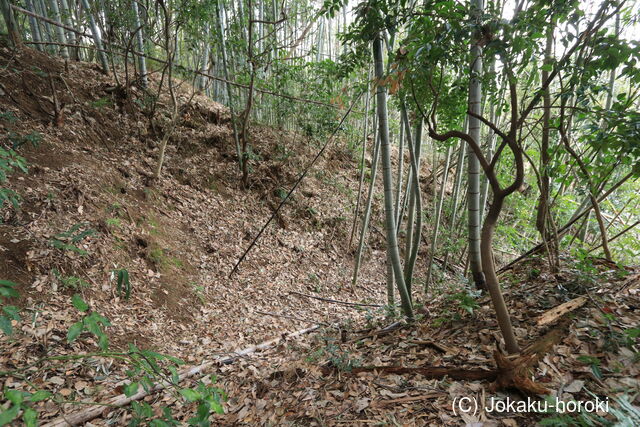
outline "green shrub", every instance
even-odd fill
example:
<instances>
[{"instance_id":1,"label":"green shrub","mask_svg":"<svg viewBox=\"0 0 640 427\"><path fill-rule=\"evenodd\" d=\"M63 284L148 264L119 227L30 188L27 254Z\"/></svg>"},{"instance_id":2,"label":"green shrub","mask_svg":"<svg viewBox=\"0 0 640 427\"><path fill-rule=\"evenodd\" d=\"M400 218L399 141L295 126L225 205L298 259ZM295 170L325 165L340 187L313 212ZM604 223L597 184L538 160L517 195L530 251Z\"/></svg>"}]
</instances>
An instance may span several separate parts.
<instances>
[{"instance_id":1,"label":"green shrub","mask_svg":"<svg viewBox=\"0 0 640 427\"><path fill-rule=\"evenodd\" d=\"M0 208L3 208L5 202L11 203L16 210L18 207L20 198L17 193L10 189L1 187L7 180L9 175L17 169L25 173L27 172L26 160L11 149L6 149L0 146Z\"/></svg>"},{"instance_id":2,"label":"green shrub","mask_svg":"<svg viewBox=\"0 0 640 427\"><path fill-rule=\"evenodd\" d=\"M14 289L17 285L16 283L6 280L0 280L0 303L2 306L2 310L0 313L0 329L7 335L11 335L13 331L11 320L19 321L20 319L17 307L9 305L4 305L4 298L14 298L19 296L19 293Z\"/></svg>"}]
</instances>

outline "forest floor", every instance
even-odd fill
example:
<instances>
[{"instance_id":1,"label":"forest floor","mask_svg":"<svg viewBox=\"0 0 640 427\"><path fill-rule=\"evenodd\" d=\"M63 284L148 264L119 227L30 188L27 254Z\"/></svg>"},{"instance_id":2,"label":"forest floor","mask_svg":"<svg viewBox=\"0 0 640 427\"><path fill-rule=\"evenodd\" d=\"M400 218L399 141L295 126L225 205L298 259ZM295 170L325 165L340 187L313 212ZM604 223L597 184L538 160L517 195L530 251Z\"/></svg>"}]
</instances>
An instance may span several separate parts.
<instances>
[{"instance_id":1,"label":"forest floor","mask_svg":"<svg viewBox=\"0 0 640 427\"><path fill-rule=\"evenodd\" d=\"M477 305L464 299L462 283L431 290L415 324L380 333L393 320L384 312L386 275L380 195L374 203L371 234L358 286L350 289L354 249L348 247L358 182L357 159L339 144L330 147L250 253L235 275L229 277L231 269L321 145L294 133L253 125L250 142L259 161L254 162L249 189L241 189L228 111L177 80L181 117L170 139L162 179L153 180L159 142L169 122L169 97L162 93L154 121L149 123L149 98L134 85L127 92L91 64L65 63L29 48L18 54L0 45L0 133L3 146L20 145L18 152L28 161L29 173L11 175L8 186L22 196L20 208L2 207L0 230L0 279L17 282L23 316L12 337L1 336L0 371L19 371L2 377L4 388L47 389L64 401L102 402L122 391L123 365L101 355L84 361L42 360L50 356L96 352L96 338L86 333L71 344L66 341L67 330L82 316L70 302L76 293L112 324L106 329L113 349L125 349L129 343L183 359L191 366L302 328L321 324L315 332L208 370L228 396L224 415L216 416L215 424L318 425L354 424L435 425L484 422L488 425L522 425L535 422L541 415L501 414L454 415L452 406L455 396L504 396L504 391L489 391L489 382L430 379L416 373L356 372L370 366L422 367L435 366L493 369L498 330L486 296ZM588 399L587 389L602 397L638 393L637 337L627 332L640 324L638 271L595 262L590 273L568 268L550 276L543 261L534 259L502 275L520 343L529 344L554 327L564 328L563 340L535 366L534 379L565 398ZM581 296L586 300L561 322L540 327L535 320L548 309ZM187 419L194 407L171 393L155 393L144 399L156 409L165 404ZM78 404L46 401L37 408L44 420L79 411ZM127 408L108 411L92 425L126 424L132 415ZM126 268L133 284L130 300L117 292L114 271ZM308 296L363 303L372 306L352 306L315 299ZM150 82L157 87L161 73L155 72ZM432 187L424 180L425 194Z\"/></svg>"},{"instance_id":2,"label":"forest floor","mask_svg":"<svg viewBox=\"0 0 640 427\"><path fill-rule=\"evenodd\" d=\"M530 410L493 410L493 400L519 402L527 401L527 396L516 389L506 389L490 380L476 381L471 376L475 370L496 370L495 349L501 338L489 297L481 297L475 307L460 303L460 288L452 287L432 294L433 298L415 324L389 330L377 322L360 331L325 328L307 339L292 342L268 356L243 360L245 375L238 375L239 366L221 368L219 376L221 385L229 394L229 416L220 417L220 423L319 425L450 425L515 426L536 425L543 420L549 425L603 425L599 416L613 422L617 418L606 410L584 415L594 423L578 422L578 413L564 413L549 406L548 413L537 413ZM556 400L584 402L609 401L611 408L620 408L628 400L637 406L640 387L640 368L638 348L640 269L620 269L606 262L596 260L593 275L588 277L575 270L565 269L554 275L549 274L545 260L531 259L505 275L505 297L511 311L517 337L524 353L553 336L558 344L542 353L530 374L535 385L546 388L552 405ZM547 324L554 309L563 305L574 308ZM456 404L462 398L469 398L470 412L464 414ZM639 412L632 418L627 411L626 425L637 425ZM431 375L440 367L448 368L449 376ZM532 401L544 401L537 395Z\"/></svg>"}]
</instances>

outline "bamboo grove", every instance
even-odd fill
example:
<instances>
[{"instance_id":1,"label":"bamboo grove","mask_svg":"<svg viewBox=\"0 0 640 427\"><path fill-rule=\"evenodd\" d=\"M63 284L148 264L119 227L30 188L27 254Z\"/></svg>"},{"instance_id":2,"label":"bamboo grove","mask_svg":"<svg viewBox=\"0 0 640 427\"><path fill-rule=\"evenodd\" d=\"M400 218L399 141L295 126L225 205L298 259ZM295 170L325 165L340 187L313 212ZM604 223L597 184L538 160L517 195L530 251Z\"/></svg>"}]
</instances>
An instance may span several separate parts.
<instances>
[{"instance_id":1,"label":"bamboo grove","mask_svg":"<svg viewBox=\"0 0 640 427\"><path fill-rule=\"evenodd\" d=\"M417 303L428 303L430 292L446 280L468 280L471 288L489 292L508 352L519 351L500 285L499 272L521 255L538 254L556 274L564 262L581 263L594 254L615 262L636 261L640 251L638 239L640 152L640 59L638 2L619 0L584 2L570 0L462 1L370 0L365 2L293 0L206 0L37 0L1 1L4 25L17 50L26 46L74 61L96 61L105 74L124 69L123 89L135 84L146 91L151 121L158 92L170 91L173 115L163 119L164 132L158 143L156 178L161 180L165 149L181 108L172 89L178 80L191 82L196 90L227 106L231 113L239 179L245 188L252 186L252 169L261 159L252 149L251 127L266 125L295 132L321 145L334 136L351 151L360 184L348 202L354 263L352 290L358 287L358 273L366 262L367 243L375 220L372 204L382 184L387 262L387 294L390 311L397 306L406 318L413 319ZM152 87L147 79L150 74L162 75L160 87Z\"/></svg>"}]
</instances>

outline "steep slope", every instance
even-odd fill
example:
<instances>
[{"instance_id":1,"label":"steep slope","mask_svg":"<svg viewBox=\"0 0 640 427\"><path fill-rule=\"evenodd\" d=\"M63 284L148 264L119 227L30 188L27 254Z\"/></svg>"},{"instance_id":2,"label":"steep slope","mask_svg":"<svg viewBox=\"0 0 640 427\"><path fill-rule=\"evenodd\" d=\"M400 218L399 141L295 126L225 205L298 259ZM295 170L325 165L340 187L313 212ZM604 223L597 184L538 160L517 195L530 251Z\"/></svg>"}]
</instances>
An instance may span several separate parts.
<instances>
[{"instance_id":1,"label":"steep slope","mask_svg":"<svg viewBox=\"0 0 640 427\"><path fill-rule=\"evenodd\" d=\"M352 155L338 144L331 147L271 225L233 278L228 277L232 267L319 147L318 143L295 134L256 126L250 135L256 156L249 190L241 189L227 109L190 90L190 85L177 81L181 118L170 140L163 176L155 183L152 177L163 129L167 126L169 98L162 92L153 119L149 120L154 91L147 93L132 85L127 92L91 64L66 63L29 48L17 54L0 46L0 143L27 159L29 173L13 173L5 185L23 198L17 209L6 203L2 208L0 230L0 279L17 282L21 297L11 302L34 315L32 321L15 324L19 332L10 339L2 336L2 359L8 367L23 367L36 357L96 348L92 337L68 345L65 332L80 316L71 304L71 296L79 292L92 308L112 321L107 331L116 349L131 342L197 362L207 355L227 352L316 322L359 317L362 312L296 295L292 291L325 297L384 303L384 251L376 225L382 216L376 203L371 247L359 288L351 294L352 255L346 247L357 185L357 173ZM129 274L132 290L130 300L116 292L116 274L124 268ZM152 86L157 88L161 76L152 76ZM52 387L52 391L69 387L69 383Z\"/></svg>"}]
</instances>

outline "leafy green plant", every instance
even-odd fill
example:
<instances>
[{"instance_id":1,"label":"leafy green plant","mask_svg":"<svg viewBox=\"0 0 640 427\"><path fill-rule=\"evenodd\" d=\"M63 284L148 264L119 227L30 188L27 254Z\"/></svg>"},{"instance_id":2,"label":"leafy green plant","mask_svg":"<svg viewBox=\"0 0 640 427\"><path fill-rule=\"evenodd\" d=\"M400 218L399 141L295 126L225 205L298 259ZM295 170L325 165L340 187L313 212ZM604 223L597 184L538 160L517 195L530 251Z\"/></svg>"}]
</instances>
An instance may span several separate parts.
<instances>
[{"instance_id":1,"label":"leafy green plant","mask_svg":"<svg viewBox=\"0 0 640 427\"><path fill-rule=\"evenodd\" d=\"M109 218L105 221L107 226L117 228L121 228L121 222L119 218Z\"/></svg>"},{"instance_id":2,"label":"leafy green plant","mask_svg":"<svg viewBox=\"0 0 640 427\"><path fill-rule=\"evenodd\" d=\"M4 184L7 180L9 174L13 173L15 169L17 169L27 174L26 160L11 149L6 149L0 146L0 185ZM3 207L5 202L11 203L16 210L20 199L17 193L7 188L0 187L0 208Z\"/></svg>"},{"instance_id":3,"label":"leafy green plant","mask_svg":"<svg viewBox=\"0 0 640 427\"><path fill-rule=\"evenodd\" d=\"M543 419L539 421L538 425L544 426L565 427L592 427L596 426L611 427L632 427L640 425L640 411L631 403L632 399L628 395L624 395L612 398L615 403L607 407L609 416L613 416L615 420L608 419L595 413L585 412L577 414L564 414L558 413L555 407L555 402L553 397L549 396L545 399L549 402L548 408L552 416ZM598 398L595 394L587 390L593 399Z\"/></svg>"},{"instance_id":4,"label":"leafy green plant","mask_svg":"<svg viewBox=\"0 0 640 427\"><path fill-rule=\"evenodd\" d=\"M158 96L147 92L143 96L134 100L134 103L138 105L139 108L145 112L145 114L149 114L153 112L155 102L157 102Z\"/></svg>"},{"instance_id":5,"label":"leafy green plant","mask_svg":"<svg viewBox=\"0 0 640 427\"><path fill-rule=\"evenodd\" d=\"M41 133L37 132L31 132L25 135L20 135L14 132L9 132L7 136L9 140L12 144L12 149L15 150L26 144L30 144L34 147L37 148L41 142L43 137Z\"/></svg>"},{"instance_id":6,"label":"leafy green plant","mask_svg":"<svg viewBox=\"0 0 640 427\"><path fill-rule=\"evenodd\" d=\"M55 235L54 238L50 239L50 243L54 248L75 252L81 255L87 255L87 252L75 245L84 239L96 233L95 229L88 228L89 223L79 223L74 225L67 231Z\"/></svg>"},{"instance_id":7,"label":"leafy green plant","mask_svg":"<svg viewBox=\"0 0 640 427\"><path fill-rule=\"evenodd\" d=\"M277 188L275 191L276 196L282 200L284 200L286 197L288 193L285 189L281 188Z\"/></svg>"},{"instance_id":8,"label":"leafy green plant","mask_svg":"<svg viewBox=\"0 0 640 427\"><path fill-rule=\"evenodd\" d=\"M176 368L184 364L182 360L168 355L164 355L153 351L141 349L130 343L128 354L132 365L130 369L125 372L131 381L124 387L124 395L131 396L138 392L140 385L145 391L149 391L155 386L157 379L162 379L173 385L177 385L179 378Z\"/></svg>"},{"instance_id":9,"label":"leafy green plant","mask_svg":"<svg viewBox=\"0 0 640 427\"><path fill-rule=\"evenodd\" d=\"M329 362L339 370L346 372L350 372L353 368L361 366L361 361L358 359L353 359L348 351L343 351L340 347L333 344L327 346L326 350L329 357Z\"/></svg>"},{"instance_id":10,"label":"leafy green plant","mask_svg":"<svg viewBox=\"0 0 640 427\"><path fill-rule=\"evenodd\" d=\"M64 287L72 289L77 290L81 288L86 288L90 286L90 284L82 279L78 277L74 276L64 276L55 268L51 270L53 274L60 282Z\"/></svg>"},{"instance_id":11,"label":"leafy green plant","mask_svg":"<svg viewBox=\"0 0 640 427\"><path fill-rule=\"evenodd\" d=\"M110 213L114 213L115 215L119 216L123 207L122 206L119 202L114 202L107 206L105 210Z\"/></svg>"},{"instance_id":12,"label":"leafy green plant","mask_svg":"<svg viewBox=\"0 0 640 427\"><path fill-rule=\"evenodd\" d=\"M223 403L227 398L224 391L216 385L216 376L199 381L195 387L186 388L179 385L180 378L177 368L185 363L180 359L148 350L140 349L131 343L127 351L108 351L109 341L103 327L110 326L109 320L94 311L89 311L89 306L78 293L72 297L72 305L85 316L69 328L66 339L71 343L79 338L83 332L89 332L98 338L101 352L85 354L73 354L53 357L57 361L88 359L98 356L123 360L128 366L126 372L129 382L123 386L124 395L131 397L136 394L140 388L148 392L161 382L176 397L197 405L195 415L188 420L188 424L194 426L210 426L209 418L212 413L224 414ZM32 393L20 390L5 389L1 395L5 401L0 407L0 427L6 425L15 425L36 426L38 422L38 414L31 404L49 399L57 404L66 403L48 391L36 391ZM129 426L175 426L184 424L174 419L169 407L161 407L161 415L157 417L151 405L142 401L131 402L132 416ZM18 296L13 290L14 282L0 281L0 289L9 289L9 291L0 291L3 296Z\"/></svg>"},{"instance_id":13,"label":"leafy green plant","mask_svg":"<svg viewBox=\"0 0 640 427\"><path fill-rule=\"evenodd\" d=\"M49 74L38 67L36 66L32 66L31 69L34 73L35 74L43 78L48 78L49 76Z\"/></svg>"},{"instance_id":14,"label":"leafy green plant","mask_svg":"<svg viewBox=\"0 0 640 427\"><path fill-rule=\"evenodd\" d=\"M263 160L262 156L258 153L253 150L251 146L249 146L245 155L247 160L254 161L259 161Z\"/></svg>"},{"instance_id":15,"label":"leafy green plant","mask_svg":"<svg viewBox=\"0 0 640 427\"><path fill-rule=\"evenodd\" d=\"M153 235L155 235L159 234L159 225L157 221L155 219L151 218L147 218L146 221L150 228L149 233Z\"/></svg>"},{"instance_id":16,"label":"leafy green plant","mask_svg":"<svg viewBox=\"0 0 640 427\"><path fill-rule=\"evenodd\" d=\"M2 120L6 121L11 124L15 123L18 119L12 111L2 111L4 112L0 112L0 120Z\"/></svg>"},{"instance_id":17,"label":"leafy green plant","mask_svg":"<svg viewBox=\"0 0 640 427\"><path fill-rule=\"evenodd\" d=\"M315 293L321 292L322 288L322 284L320 279L318 275L314 273L309 273L307 277L308 279L309 284L313 287L313 292L317 292Z\"/></svg>"},{"instance_id":18,"label":"leafy green plant","mask_svg":"<svg viewBox=\"0 0 640 427\"><path fill-rule=\"evenodd\" d=\"M155 264L159 266L163 265L166 261L165 262L165 257L164 250L161 248L154 248L149 251L149 256L150 260L154 262Z\"/></svg>"},{"instance_id":19,"label":"leafy green plant","mask_svg":"<svg viewBox=\"0 0 640 427\"><path fill-rule=\"evenodd\" d=\"M601 362L599 358L591 356L585 355L581 355L576 359L586 365L590 366L594 375L599 379L603 378L602 377L602 373L600 368Z\"/></svg>"},{"instance_id":20,"label":"leafy green plant","mask_svg":"<svg viewBox=\"0 0 640 427\"><path fill-rule=\"evenodd\" d=\"M159 247L156 247L149 250L149 259L157 266L161 268L167 268L172 266L181 270L184 266L183 261L178 258L171 256L167 255L164 249Z\"/></svg>"},{"instance_id":21,"label":"leafy green plant","mask_svg":"<svg viewBox=\"0 0 640 427\"><path fill-rule=\"evenodd\" d=\"M13 331L12 324L12 320L20 321L20 318L18 312L19 311L17 307L9 305L4 305L4 298L14 298L19 296L19 293L14 289L17 285L16 283L6 280L0 280L0 303L2 303L2 311L0 314L0 329L7 335L11 335Z\"/></svg>"},{"instance_id":22,"label":"leafy green plant","mask_svg":"<svg viewBox=\"0 0 640 427\"><path fill-rule=\"evenodd\" d=\"M223 414L222 402L227 399L225 392L220 388L214 385L216 381L216 377L212 375L209 379L209 385L200 380L194 388L183 388L178 385L179 379L177 367L185 363L179 359L151 351L138 349L135 345L129 344L129 352L132 368L127 371L127 376L132 380L124 388L125 395L130 397L137 393L140 387L147 391L151 390L160 378L164 381L184 399L188 402L197 404L196 415L188 420L188 425L199 426L210 426L208 419L212 412ZM132 402L133 419L130 425L136 426L144 424L154 426L176 425L169 408L163 408L163 415L159 418L155 417L151 407L143 402Z\"/></svg>"},{"instance_id":23,"label":"leafy green plant","mask_svg":"<svg viewBox=\"0 0 640 427\"><path fill-rule=\"evenodd\" d=\"M98 109L102 109L113 105L113 101L108 97L103 97L91 102L91 106Z\"/></svg>"},{"instance_id":24,"label":"leafy green plant","mask_svg":"<svg viewBox=\"0 0 640 427\"><path fill-rule=\"evenodd\" d=\"M168 260L169 263L175 267L179 269L181 269L185 266L184 265L183 261L176 257L169 257Z\"/></svg>"},{"instance_id":25,"label":"leafy green plant","mask_svg":"<svg viewBox=\"0 0 640 427\"><path fill-rule=\"evenodd\" d=\"M50 392L41 390L33 393L12 389L4 389L3 396L9 403L8 408L0 413L0 426L8 425L12 423L21 415L22 425L29 427L33 427L37 426L38 416L37 412L31 407L31 404L47 399L51 396Z\"/></svg>"},{"instance_id":26,"label":"leafy green plant","mask_svg":"<svg viewBox=\"0 0 640 427\"><path fill-rule=\"evenodd\" d=\"M479 305L476 299L479 295L478 291L465 290L454 294L448 297L449 300L456 302L460 308L472 315L477 308L479 308Z\"/></svg>"},{"instance_id":27,"label":"leafy green plant","mask_svg":"<svg viewBox=\"0 0 640 427\"><path fill-rule=\"evenodd\" d=\"M209 417L212 412L223 415L224 411L222 403L227 398L226 393L220 388L214 385L216 381L216 376L210 376L211 384L206 384L200 380L195 388L185 388L179 391L186 401L197 404L196 415L188 420L189 425L196 426L210 426Z\"/></svg>"},{"instance_id":28,"label":"leafy green plant","mask_svg":"<svg viewBox=\"0 0 640 427\"><path fill-rule=\"evenodd\" d=\"M597 268L594 266L592 258L587 251L581 248L579 248L572 252L575 258L576 258L576 262L574 264L574 268L578 275L578 280L583 283L589 285L595 284L597 280L598 272Z\"/></svg>"},{"instance_id":29,"label":"leafy green plant","mask_svg":"<svg viewBox=\"0 0 640 427\"><path fill-rule=\"evenodd\" d=\"M350 372L353 368L361 366L361 361L358 359L353 359L348 351L343 350L337 345L327 340L326 345L316 350L306 357L308 362L315 362L324 358L328 359L328 362L337 369L344 372Z\"/></svg>"},{"instance_id":30,"label":"leafy green plant","mask_svg":"<svg viewBox=\"0 0 640 427\"><path fill-rule=\"evenodd\" d=\"M629 347L633 346L637 340L640 336L640 327L635 327L637 328L631 328L627 329L623 332L626 337L626 345Z\"/></svg>"},{"instance_id":31,"label":"leafy green plant","mask_svg":"<svg viewBox=\"0 0 640 427\"><path fill-rule=\"evenodd\" d=\"M122 294L123 290L125 295L125 300L129 300L131 293L132 287L129 278L129 274L128 270L124 269L112 270L112 277L116 279L116 288L119 298Z\"/></svg>"},{"instance_id":32,"label":"leafy green plant","mask_svg":"<svg viewBox=\"0 0 640 427\"><path fill-rule=\"evenodd\" d=\"M163 408L163 413L161 418L156 418L152 407L147 403L134 401L130 403L133 411L133 416L129 423L129 427L136 427L142 425L147 425L155 427L174 426L179 425L179 422L172 417L171 410L167 407Z\"/></svg>"},{"instance_id":33,"label":"leafy green plant","mask_svg":"<svg viewBox=\"0 0 640 427\"><path fill-rule=\"evenodd\" d=\"M286 160L294 154L292 151L288 150L286 146L278 144L276 147L277 154L278 153L275 160L284 161Z\"/></svg>"},{"instance_id":34,"label":"leafy green plant","mask_svg":"<svg viewBox=\"0 0 640 427\"><path fill-rule=\"evenodd\" d=\"M528 278L532 280L537 278L539 277L541 272L539 268L531 268L528 273Z\"/></svg>"},{"instance_id":35,"label":"leafy green plant","mask_svg":"<svg viewBox=\"0 0 640 427\"><path fill-rule=\"evenodd\" d=\"M204 294L205 289L203 285L198 285L194 282L191 282L191 286L193 287L194 293L203 305L204 303L205 305L206 301Z\"/></svg>"},{"instance_id":36,"label":"leafy green plant","mask_svg":"<svg viewBox=\"0 0 640 427\"><path fill-rule=\"evenodd\" d=\"M67 335L67 341L70 343L76 340L82 332L86 331L91 333L97 337L99 347L105 352L108 348L108 337L104 331L103 328L111 325L108 319L102 316L96 312L92 311L84 316L81 320L73 324L69 329ZM90 309L88 305L79 294L75 294L72 298L72 303L75 308L82 313L86 312Z\"/></svg>"}]
</instances>

